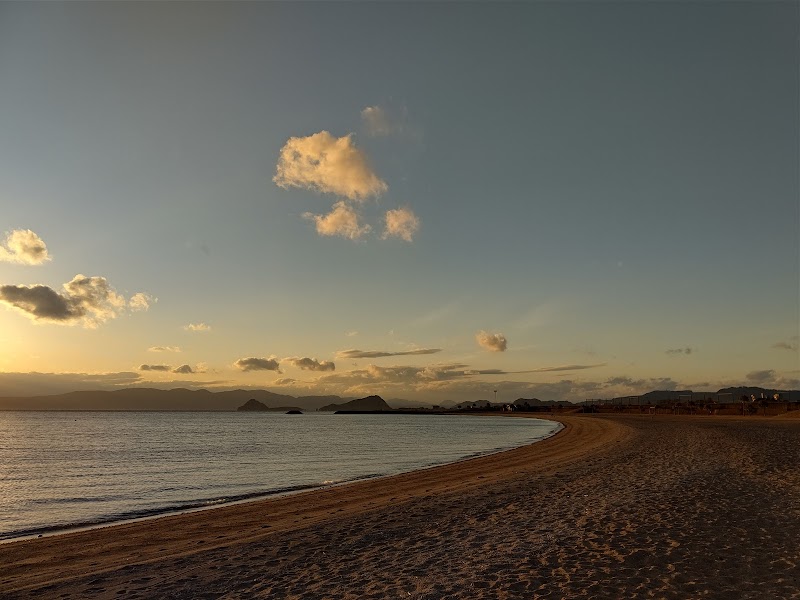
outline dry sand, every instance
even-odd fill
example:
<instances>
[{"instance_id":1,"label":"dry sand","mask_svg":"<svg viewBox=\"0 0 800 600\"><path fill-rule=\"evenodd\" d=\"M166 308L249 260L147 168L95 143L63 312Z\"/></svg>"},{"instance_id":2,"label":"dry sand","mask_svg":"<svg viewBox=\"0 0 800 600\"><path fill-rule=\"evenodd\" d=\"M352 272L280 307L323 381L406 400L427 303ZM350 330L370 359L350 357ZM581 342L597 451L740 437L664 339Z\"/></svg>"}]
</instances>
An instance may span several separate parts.
<instances>
[{"instance_id":1,"label":"dry sand","mask_svg":"<svg viewBox=\"0 0 800 600\"><path fill-rule=\"evenodd\" d=\"M800 420L757 417L578 416L557 418L567 425L562 433L538 444L454 465L287 497L84 532L0 545L0 596L62 598L340 598L363 599L404 598L450 599L501 598L800 598Z\"/></svg>"}]
</instances>

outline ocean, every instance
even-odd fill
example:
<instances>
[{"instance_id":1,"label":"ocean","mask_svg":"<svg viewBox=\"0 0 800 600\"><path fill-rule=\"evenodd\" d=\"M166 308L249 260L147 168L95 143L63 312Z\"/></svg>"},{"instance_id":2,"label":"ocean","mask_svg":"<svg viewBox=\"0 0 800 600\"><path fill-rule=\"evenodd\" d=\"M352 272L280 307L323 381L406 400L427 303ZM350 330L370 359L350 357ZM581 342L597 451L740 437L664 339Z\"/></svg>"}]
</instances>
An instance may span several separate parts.
<instances>
[{"instance_id":1,"label":"ocean","mask_svg":"<svg viewBox=\"0 0 800 600\"><path fill-rule=\"evenodd\" d=\"M410 471L503 450L547 438L561 427L558 423L529 419L443 415L336 415L328 413L289 415L272 413L148 412L0 412L0 541L94 525L146 517Z\"/></svg>"}]
</instances>

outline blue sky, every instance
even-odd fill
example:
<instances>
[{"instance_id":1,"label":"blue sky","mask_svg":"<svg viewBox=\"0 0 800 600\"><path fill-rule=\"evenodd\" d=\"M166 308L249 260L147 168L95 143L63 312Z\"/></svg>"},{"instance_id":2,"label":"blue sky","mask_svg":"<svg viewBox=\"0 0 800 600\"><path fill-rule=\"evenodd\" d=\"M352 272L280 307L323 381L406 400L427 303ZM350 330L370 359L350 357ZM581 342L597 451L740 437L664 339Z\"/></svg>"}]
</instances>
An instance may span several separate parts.
<instances>
[{"instance_id":1,"label":"blue sky","mask_svg":"<svg viewBox=\"0 0 800 600\"><path fill-rule=\"evenodd\" d=\"M798 7L796 3L622 3L407 4L403 3L7 3L0 5L0 197L4 251L0 256L0 392L6 394L119 385L235 387L251 385L292 394L380 395L434 401L520 396L578 400L666 387L708 389L743 383L800 387L798 239ZM92 297L61 286L84 274ZM48 257L23 260L40 239ZM372 352L361 359L346 350Z\"/></svg>"}]
</instances>

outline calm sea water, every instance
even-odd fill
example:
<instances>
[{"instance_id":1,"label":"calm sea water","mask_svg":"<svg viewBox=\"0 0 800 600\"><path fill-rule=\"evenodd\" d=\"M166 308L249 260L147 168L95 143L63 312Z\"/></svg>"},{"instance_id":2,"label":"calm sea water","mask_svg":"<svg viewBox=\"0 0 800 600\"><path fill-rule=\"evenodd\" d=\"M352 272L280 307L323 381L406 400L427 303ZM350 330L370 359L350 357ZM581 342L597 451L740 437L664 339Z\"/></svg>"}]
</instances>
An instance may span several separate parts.
<instances>
[{"instance_id":1,"label":"calm sea water","mask_svg":"<svg viewBox=\"0 0 800 600\"><path fill-rule=\"evenodd\" d=\"M538 420L440 415L365 415L242 413L6 412L0 412L0 539L9 539L75 527L130 519L384 475L389 475L497 451L546 438L560 428L560 424Z\"/></svg>"}]
</instances>

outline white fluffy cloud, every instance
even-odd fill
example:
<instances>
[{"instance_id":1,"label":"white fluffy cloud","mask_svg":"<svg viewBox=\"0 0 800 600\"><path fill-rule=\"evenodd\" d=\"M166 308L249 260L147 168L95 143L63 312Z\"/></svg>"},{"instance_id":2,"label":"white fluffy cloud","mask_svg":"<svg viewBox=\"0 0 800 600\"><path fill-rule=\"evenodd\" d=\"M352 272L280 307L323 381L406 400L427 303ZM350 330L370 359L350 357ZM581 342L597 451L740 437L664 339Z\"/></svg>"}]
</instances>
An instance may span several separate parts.
<instances>
[{"instance_id":1,"label":"white fluffy cloud","mask_svg":"<svg viewBox=\"0 0 800 600\"><path fill-rule=\"evenodd\" d=\"M419 230L420 224L419 219L410 208L404 207L393 210L388 210L385 215L385 226L383 234L384 239L391 237L397 237L406 241L411 242L415 233Z\"/></svg>"},{"instance_id":2,"label":"white fluffy cloud","mask_svg":"<svg viewBox=\"0 0 800 600\"><path fill-rule=\"evenodd\" d=\"M45 243L37 234L30 230L12 230L7 236L5 240L0 246L0 262L7 262L30 265L38 265L51 260Z\"/></svg>"},{"instance_id":3,"label":"white fluffy cloud","mask_svg":"<svg viewBox=\"0 0 800 600\"><path fill-rule=\"evenodd\" d=\"M143 364L139 366L139 371L151 371L166 372L171 370L171 366L162 364L153 365Z\"/></svg>"},{"instance_id":4,"label":"white fluffy cloud","mask_svg":"<svg viewBox=\"0 0 800 600\"><path fill-rule=\"evenodd\" d=\"M184 330L195 332L203 332L210 331L211 327L205 323L201 322L199 323L191 323L184 326Z\"/></svg>"},{"instance_id":5,"label":"white fluffy cloud","mask_svg":"<svg viewBox=\"0 0 800 600\"><path fill-rule=\"evenodd\" d=\"M193 374L196 372L189 364L184 364L172 370L172 373L181 374Z\"/></svg>"},{"instance_id":6,"label":"white fluffy cloud","mask_svg":"<svg viewBox=\"0 0 800 600\"><path fill-rule=\"evenodd\" d=\"M133 295L128 302L129 308L133 311L147 311L152 303L156 302L158 300L145 293L140 292Z\"/></svg>"},{"instance_id":7,"label":"white fluffy cloud","mask_svg":"<svg viewBox=\"0 0 800 600\"><path fill-rule=\"evenodd\" d=\"M325 130L306 137L293 137L288 140L281 150L276 172L273 181L282 188L294 187L342 196L354 201L363 201L371 197L379 196L389 188L372 170L364 153L354 145L352 134L337 138Z\"/></svg>"},{"instance_id":8,"label":"white fluffy cloud","mask_svg":"<svg viewBox=\"0 0 800 600\"><path fill-rule=\"evenodd\" d=\"M485 331L481 331L476 334L476 341L484 349L495 352L504 352L507 348L507 341L504 335L500 333L492 334Z\"/></svg>"},{"instance_id":9,"label":"white fluffy cloud","mask_svg":"<svg viewBox=\"0 0 800 600\"><path fill-rule=\"evenodd\" d=\"M81 323L86 327L92 328L103 322L117 317L125 308L127 303L124 297L117 293L104 277L89 277L79 274L63 285L63 292L58 292L46 285L0 285L0 301L10 306L36 321L71 325Z\"/></svg>"},{"instance_id":10,"label":"white fluffy cloud","mask_svg":"<svg viewBox=\"0 0 800 600\"><path fill-rule=\"evenodd\" d=\"M319 361L315 358L302 357L289 357L291 358L286 358L281 361L282 362L290 364L302 370L317 371L335 371L335 363L328 361Z\"/></svg>"},{"instance_id":11,"label":"white fluffy cloud","mask_svg":"<svg viewBox=\"0 0 800 600\"><path fill-rule=\"evenodd\" d=\"M304 213L303 217L314 222L317 233L324 236L338 236L353 240L357 240L371 231L371 227L367 224L361 225L358 213L350 206L343 201L335 203L331 212L325 215L317 215L310 213Z\"/></svg>"},{"instance_id":12,"label":"white fluffy cloud","mask_svg":"<svg viewBox=\"0 0 800 600\"><path fill-rule=\"evenodd\" d=\"M179 353L182 351L180 347L174 346L156 346L148 348L148 352L170 352Z\"/></svg>"},{"instance_id":13,"label":"white fluffy cloud","mask_svg":"<svg viewBox=\"0 0 800 600\"><path fill-rule=\"evenodd\" d=\"M247 358L241 358L234 362L234 366L245 372L263 370L280 372L280 367L278 361L274 358L265 358L249 357Z\"/></svg>"}]
</instances>

